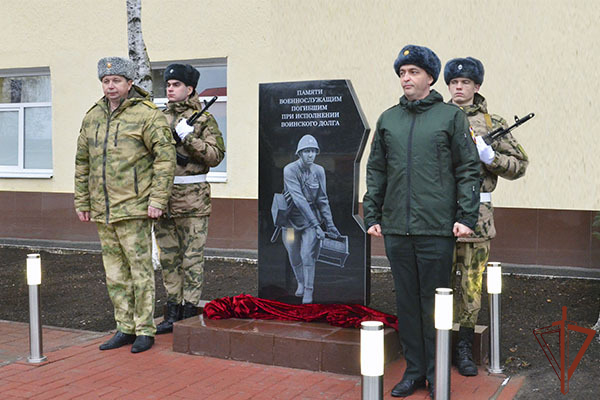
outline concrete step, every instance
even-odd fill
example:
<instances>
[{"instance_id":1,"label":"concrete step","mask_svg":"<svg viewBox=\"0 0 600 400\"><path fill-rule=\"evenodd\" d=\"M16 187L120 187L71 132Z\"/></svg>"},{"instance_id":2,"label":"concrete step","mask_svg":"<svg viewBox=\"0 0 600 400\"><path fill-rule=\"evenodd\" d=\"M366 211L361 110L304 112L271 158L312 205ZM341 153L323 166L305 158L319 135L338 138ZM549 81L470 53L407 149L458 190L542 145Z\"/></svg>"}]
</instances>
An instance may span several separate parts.
<instances>
[{"instance_id":1,"label":"concrete step","mask_svg":"<svg viewBox=\"0 0 600 400\"><path fill-rule=\"evenodd\" d=\"M325 323L313 323L289 321L243 319L210 320L201 315L174 323L173 351L177 352L264 364L351 375L360 375L360 329L335 327ZM384 331L385 363L388 363L400 357L400 347L396 331L387 327Z\"/></svg>"}]
</instances>

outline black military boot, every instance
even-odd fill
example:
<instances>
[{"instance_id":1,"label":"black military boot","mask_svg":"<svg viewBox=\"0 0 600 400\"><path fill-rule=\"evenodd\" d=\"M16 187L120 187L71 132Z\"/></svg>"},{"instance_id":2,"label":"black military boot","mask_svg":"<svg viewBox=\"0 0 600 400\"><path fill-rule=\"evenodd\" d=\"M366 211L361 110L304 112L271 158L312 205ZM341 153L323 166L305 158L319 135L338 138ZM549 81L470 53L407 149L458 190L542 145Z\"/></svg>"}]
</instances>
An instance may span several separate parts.
<instances>
[{"instance_id":1,"label":"black military boot","mask_svg":"<svg viewBox=\"0 0 600 400\"><path fill-rule=\"evenodd\" d=\"M177 321L181 320L182 308L181 304L176 303L172 302L167 302L167 311L163 321L157 325L157 329L156 334L163 334L172 332L173 328L173 323Z\"/></svg>"},{"instance_id":2,"label":"black military boot","mask_svg":"<svg viewBox=\"0 0 600 400\"><path fill-rule=\"evenodd\" d=\"M473 360L472 351L472 345L474 337L474 329L461 326L459 332L459 340L456 346L455 363L458 368L460 374L464 376L475 376L479 373L477 367Z\"/></svg>"},{"instance_id":3,"label":"black military boot","mask_svg":"<svg viewBox=\"0 0 600 400\"><path fill-rule=\"evenodd\" d=\"M198 307L190 303L185 303L183 307L183 314L182 319L185 319L197 316L198 314Z\"/></svg>"},{"instance_id":4,"label":"black military boot","mask_svg":"<svg viewBox=\"0 0 600 400\"><path fill-rule=\"evenodd\" d=\"M134 343L136 336L135 334L127 334L117 331L115 335L111 339L104 343L99 346L99 350L106 350L115 349L121 347L125 345Z\"/></svg>"},{"instance_id":5,"label":"black military boot","mask_svg":"<svg viewBox=\"0 0 600 400\"><path fill-rule=\"evenodd\" d=\"M135 340L131 349L131 353L138 353L143 352L150 349L153 346L154 342L154 337L150 336L142 335L138 336L137 336Z\"/></svg>"}]
</instances>

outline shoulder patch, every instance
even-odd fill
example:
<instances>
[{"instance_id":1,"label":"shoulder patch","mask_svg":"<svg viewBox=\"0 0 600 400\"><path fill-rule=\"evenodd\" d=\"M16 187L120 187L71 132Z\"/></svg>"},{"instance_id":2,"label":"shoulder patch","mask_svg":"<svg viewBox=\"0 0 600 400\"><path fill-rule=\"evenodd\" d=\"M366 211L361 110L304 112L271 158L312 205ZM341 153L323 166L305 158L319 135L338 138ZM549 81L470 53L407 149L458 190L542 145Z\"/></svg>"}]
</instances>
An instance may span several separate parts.
<instances>
[{"instance_id":1,"label":"shoulder patch","mask_svg":"<svg viewBox=\"0 0 600 400\"><path fill-rule=\"evenodd\" d=\"M157 109L158 107L152 101L148 100L144 100L141 102L150 108L153 109Z\"/></svg>"}]
</instances>

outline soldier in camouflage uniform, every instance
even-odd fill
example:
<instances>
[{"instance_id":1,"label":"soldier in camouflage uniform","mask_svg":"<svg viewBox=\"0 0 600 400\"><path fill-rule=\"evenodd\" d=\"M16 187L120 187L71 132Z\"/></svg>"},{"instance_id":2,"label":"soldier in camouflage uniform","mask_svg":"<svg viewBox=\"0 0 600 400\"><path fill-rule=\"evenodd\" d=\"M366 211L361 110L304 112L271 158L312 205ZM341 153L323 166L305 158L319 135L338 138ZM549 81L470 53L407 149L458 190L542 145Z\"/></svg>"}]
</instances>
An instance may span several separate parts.
<instances>
[{"instance_id":1,"label":"soldier in camouflage uniform","mask_svg":"<svg viewBox=\"0 0 600 400\"><path fill-rule=\"evenodd\" d=\"M493 218L493 208L491 200L491 192L496 188L498 177L513 180L524 176L528 163L528 157L521 146L510 133L488 146L481 136L501 126L507 128L506 120L498 116L488 114L486 100L478 92L484 76L484 67L480 61L472 57L451 59L445 66L444 77L452 97L451 101L465 111L475 135L477 147L481 162L480 183L480 208L478 221L473 234L467 238L459 238L456 245L453 272L454 278L460 272L461 298L457 305L457 321L460 325L459 338L455 355L455 361L461 374L465 376L477 375L477 368L472 358L472 348L474 329L481 306L482 276L488 261L490 250L490 241L496 234Z\"/></svg>"},{"instance_id":2,"label":"soldier in camouflage uniform","mask_svg":"<svg viewBox=\"0 0 600 400\"><path fill-rule=\"evenodd\" d=\"M96 222L101 243L108 292L113 304L117 330L113 338L99 346L102 351L133 343L131 352L136 353L147 350L153 346L156 328L153 320L154 308L154 272L151 259L151 218L158 218L166 208L172 185L175 166L175 152L169 127L164 116L150 100L147 93L133 84L135 66L130 60L117 57L107 57L98 62L98 74L105 95L87 113L83 120L77 144L74 199L76 212L80 220Z\"/></svg>"},{"instance_id":3,"label":"soldier in camouflage uniform","mask_svg":"<svg viewBox=\"0 0 600 400\"><path fill-rule=\"evenodd\" d=\"M157 327L157 334L172 332L174 321L197 315L203 285L204 251L211 208L210 185L205 179L210 167L216 166L223 160L225 152L224 142L216 121L210 113L206 112L190 127L185 120L203 108L195 90L200 74L192 65L172 64L165 69L164 78L166 83L168 102L165 114L176 139L177 163L173 189L166 214L156 223L156 238L160 251L160 260L163 272L163 280L167 293L167 312L164 319Z\"/></svg>"}]
</instances>

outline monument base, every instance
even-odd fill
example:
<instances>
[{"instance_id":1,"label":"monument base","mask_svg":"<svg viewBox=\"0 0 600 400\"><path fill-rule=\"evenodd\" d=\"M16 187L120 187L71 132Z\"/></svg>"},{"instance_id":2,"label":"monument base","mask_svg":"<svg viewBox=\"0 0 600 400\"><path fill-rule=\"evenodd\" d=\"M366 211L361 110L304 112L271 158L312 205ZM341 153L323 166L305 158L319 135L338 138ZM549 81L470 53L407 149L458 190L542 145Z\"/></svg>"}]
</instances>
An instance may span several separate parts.
<instances>
[{"instance_id":1,"label":"monument base","mask_svg":"<svg viewBox=\"0 0 600 400\"><path fill-rule=\"evenodd\" d=\"M360 375L360 329L335 327L325 323L313 323L289 321L241 319L211 320L201 316L175 322L173 333L173 351L177 352L279 366L352 375ZM390 328L385 328L384 333L385 358L386 364L400 357L400 347L397 332Z\"/></svg>"}]
</instances>

